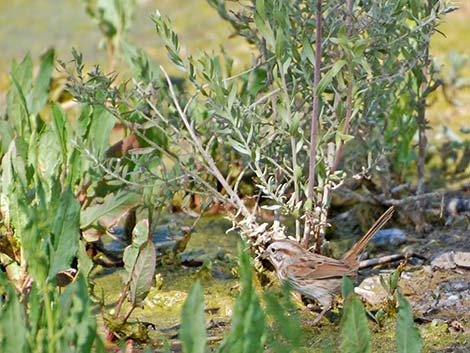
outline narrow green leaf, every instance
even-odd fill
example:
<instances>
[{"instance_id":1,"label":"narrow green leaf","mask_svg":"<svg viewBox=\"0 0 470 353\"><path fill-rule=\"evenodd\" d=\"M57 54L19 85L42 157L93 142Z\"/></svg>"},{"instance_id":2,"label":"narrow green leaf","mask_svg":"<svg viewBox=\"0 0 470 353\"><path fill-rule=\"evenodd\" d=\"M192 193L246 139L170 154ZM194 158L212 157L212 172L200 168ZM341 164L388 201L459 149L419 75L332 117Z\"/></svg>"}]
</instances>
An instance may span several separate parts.
<instances>
[{"instance_id":1,"label":"narrow green leaf","mask_svg":"<svg viewBox=\"0 0 470 353\"><path fill-rule=\"evenodd\" d=\"M251 154L249 150L247 150L243 144L237 141L231 137L229 136L227 136L227 141L235 150L243 155L250 156L251 158Z\"/></svg>"},{"instance_id":2,"label":"narrow green leaf","mask_svg":"<svg viewBox=\"0 0 470 353\"><path fill-rule=\"evenodd\" d=\"M275 53L277 58L279 59L279 60L283 58L286 53L285 52L285 46L286 42L283 31L282 30L278 30L276 33Z\"/></svg>"},{"instance_id":3,"label":"narrow green leaf","mask_svg":"<svg viewBox=\"0 0 470 353\"><path fill-rule=\"evenodd\" d=\"M410 304L400 291L398 291L398 301L399 305L397 318L396 335L397 353L417 353L421 352L423 345L422 339L417 328L414 323L412 311Z\"/></svg>"},{"instance_id":4,"label":"narrow green leaf","mask_svg":"<svg viewBox=\"0 0 470 353\"><path fill-rule=\"evenodd\" d=\"M257 28L260 32L270 47L274 49L275 45L274 33L271 27L269 22L261 17L258 12L254 12L254 20Z\"/></svg>"},{"instance_id":5,"label":"narrow green leaf","mask_svg":"<svg viewBox=\"0 0 470 353\"><path fill-rule=\"evenodd\" d=\"M315 57L313 49L311 44L310 43L308 38L304 36L303 43L302 57L306 57L311 64L314 65L315 63Z\"/></svg>"},{"instance_id":6,"label":"narrow green leaf","mask_svg":"<svg viewBox=\"0 0 470 353\"><path fill-rule=\"evenodd\" d=\"M207 334L206 329L206 325L204 311L204 297L202 288L199 282L196 282L193 286L183 306L181 316L181 326L179 335L182 343L183 353L205 353L206 339Z\"/></svg>"},{"instance_id":7,"label":"narrow green leaf","mask_svg":"<svg viewBox=\"0 0 470 353\"><path fill-rule=\"evenodd\" d=\"M338 60L331 68L321 79L318 85L316 93L321 94L332 81L333 79L338 73L346 64L348 62L345 60Z\"/></svg>"},{"instance_id":8,"label":"narrow green leaf","mask_svg":"<svg viewBox=\"0 0 470 353\"><path fill-rule=\"evenodd\" d=\"M81 275L86 279L87 279L93 267L93 262L89 255L87 254L85 246L83 242L79 240L78 245L78 249L77 253L78 261L78 269Z\"/></svg>"},{"instance_id":9,"label":"narrow green leaf","mask_svg":"<svg viewBox=\"0 0 470 353\"><path fill-rule=\"evenodd\" d=\"M13 87L17 89L16 90L11 92L16 92L17 100L19 102L20 106L22 109L22 114L19 115L19 117L24 117L25 119L29 119L29 113L30 115L28 104L26 98L25 93L19 82L16 78L15 76L11 76L12 84L13 82ZM23 129L19 131L23 132ZM12 116L15 117L15 115Z\"/></svg>"},{"instance_id":10,"label":"narrow green leaf","mask_svg":"<svg viewBox=\"0 0 470 353\"><path fill-rule=\"evenodd\" d=\"M69 138L69 134L71 131L71 127L70 123L68 119L58 104L54 102L52 105L52 120L54 133L55 133L60 144L61 149L62 153L62 162L67 164L67 157Z\"/></svg>"},{"instance_id":11,"label":"narrow green leaf","mask_svg":"<svg viewBox=\"0 0 470 353\"><path fill-rule=\"evenodd\" d=\"M354 292L354 285L350 278L346 276L343 276L341 290L342 296L346 301L346 298L348 298L350 294Z\"/></svg>"},{"instance_id":12,"label":"narrow green leaf","mask_svg":"<svg viewBox=\"0 0 470 353\"><path fill-rule=\"evenodd\" d=\"M3 156L6 152L8 149L8 147L15 135L14 129L12 125L9 121L4 120L0 120L0 155Z\"/></svg>"},{"instance_id":13,"label":"narrow green leaf","mask_svg":"<svg viewBox=\"0 0 470 353\"><path fill-rule=\"evenodd\" d=\"M265 1L263 0L257 0L255 6L256 4L256 10L258 13L261 19L264 20L266 19L266 14Z\"/></svg>"},{"instance_id":14,"label":"narrow green leaf","mask_svg":"<svg viewBox=\"0 0 470 353\"><path fill-rule=\"evenodd\" d=\"M371 352L371 335L368 327L366 314L362 302L351 292L345 301L341 323L341 352L346 353L366 353ZM348 281L343 280L343 284ZM344 287L348 287L347 283Z\"/></svg>"}]
</instances>

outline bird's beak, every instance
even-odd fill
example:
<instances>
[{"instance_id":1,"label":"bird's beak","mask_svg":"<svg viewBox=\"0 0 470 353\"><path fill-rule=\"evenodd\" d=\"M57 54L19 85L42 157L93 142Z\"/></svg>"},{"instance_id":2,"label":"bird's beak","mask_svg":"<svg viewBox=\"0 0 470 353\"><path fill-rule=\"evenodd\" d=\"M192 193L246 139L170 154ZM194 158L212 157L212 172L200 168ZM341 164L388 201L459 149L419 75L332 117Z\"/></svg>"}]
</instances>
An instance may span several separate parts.
<instances>
[{"instance_id":1,"label":"bird's beak","mask_svg":"<svg viewBox=\"0 0 470 353\"><path fill-rule=\"evenodd\" d=\"M266 250L261 254L260 253L259 258L262 259L268 259L269 257L268 251Z\"/></svg>"}]
</instances>

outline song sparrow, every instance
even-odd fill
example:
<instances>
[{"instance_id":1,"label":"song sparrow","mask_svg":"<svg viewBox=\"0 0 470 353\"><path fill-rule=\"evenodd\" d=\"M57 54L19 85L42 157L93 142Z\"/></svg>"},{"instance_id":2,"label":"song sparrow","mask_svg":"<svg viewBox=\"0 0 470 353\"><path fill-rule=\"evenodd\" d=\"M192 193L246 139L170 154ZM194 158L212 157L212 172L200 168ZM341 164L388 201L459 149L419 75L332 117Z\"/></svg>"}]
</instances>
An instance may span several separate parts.
<instances>
[{"instance_id":1,"label":"song sparrow","mask_svg":"<svg viewBox=\"0 0 470 353\"><path fill-rule=\"evenodd\" d=\"M296 242L288 239L276 240L268 246L262 257L267 258L273 265L280 280L285 281L294 289L304 295L317 301L322 305L323 309L313 322L315 325L330 308L336 295L339 291L342 280L342 276L352 276L356 275L359 267L358 256L372 237L392 216L394 211L393 207L390 207L374 224L360 240L345 254L341 260L331 258L310 252Z\"/></svg>"}]
</instances>

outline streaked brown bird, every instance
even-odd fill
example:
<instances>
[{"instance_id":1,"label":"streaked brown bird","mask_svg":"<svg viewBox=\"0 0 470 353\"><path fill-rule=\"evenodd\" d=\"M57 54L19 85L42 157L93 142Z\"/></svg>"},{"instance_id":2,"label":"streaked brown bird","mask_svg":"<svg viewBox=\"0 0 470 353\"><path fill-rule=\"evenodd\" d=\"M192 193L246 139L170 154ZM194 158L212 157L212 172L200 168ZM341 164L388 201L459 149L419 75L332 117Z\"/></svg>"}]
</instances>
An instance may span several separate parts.
<instances>
[{"instance_id":1,"label":"streaked brown bird","mask_svg":"<svg viewBox=\"0 0 470 353\"><path fill-rule=\"evenodd\" d=\"M319 302L322 305L323 309L313 322L313 325L317 323L331 307L335 297L341 286L342 276L356 276L359 266L358 256L368 243L373 236L383 225L389 221L394 212L394 208L390 207L374 224L360 240L339 260L310 252L303 247L298 243L290 239L276 240L270 244L262 256L270 261L274 267L280 280L286 282L294 289L304 295Z\"/></svg>"}]
</instances>

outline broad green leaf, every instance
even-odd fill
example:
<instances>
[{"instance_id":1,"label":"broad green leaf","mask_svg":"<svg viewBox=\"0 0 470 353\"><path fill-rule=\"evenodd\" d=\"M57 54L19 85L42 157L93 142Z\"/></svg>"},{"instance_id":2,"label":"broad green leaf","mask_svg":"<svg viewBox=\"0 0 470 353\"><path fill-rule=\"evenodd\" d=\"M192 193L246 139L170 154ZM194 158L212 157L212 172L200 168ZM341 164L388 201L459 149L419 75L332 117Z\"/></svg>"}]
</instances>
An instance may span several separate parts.
<instances>
[{"instance_id":1,"label":"broad green leaf","mask_svg":"<svg viewBox=\"0 0 470 353\"><path fill-rule=\"evenodd\" d=\"M109 148L110 144L109 140L112 129L115 124L115 120L112 114L103 107L95 106L92 111L91 118L91 122L89 127L87 139L91 153L95 154L98 159L99 159L104 155L105 151Z\"/></svg>"},{"instance_id":2,"label":"broad green leaf","mask_svg":"<svg viewBox=\"0 0 470 353\"><path fill-rule=\"evenodd\" d=\"M128 298L133 305L141 306L148 293L155 282L156 256L156 250L152 241L148 240L141 246L130 278Z\"/></svg>"},{"instance_id":3,"label":"broad green leaf","mask_svg":"<svg viewBox=\"0 0 470 353\"><path fill-rule=\"evenodd\" d=\"M17 132L21 134L27 134L22 138L27 138L30 132L29 125L29 106L26 97L30 94L32 83L32 77L33 63L30 54L27 54L21 63L13 63L10 75L12 81L12 85L8 93L7 100L7 113L13 124Z\"/></svg>"},{"instance_id":4,"label":"broad green leaf","mask_svg":"<svg viewBox=\"0 0 470 353\"><path fill-rule=\"evenodd\" d=\"M40 112L44 105L47 101L49 93L49 88L52 72L54 65L55 52L52 48L47 51L41 57L41 62L38 75L35 80L34 85L32 90L31 113L36 114Z\"/></svg>"},{"instance_id":5,"label":"broad green leaf","mask_svg":"<svg viewBox=\"0 0 470 353\"><path fill-rule=\"evenodd\" d=\"M132 232L132 243L124 249L123 260L125 269L127 273L127 276L124 276L123 279L124 284L128 284L131 278L132 272L135 266L141 248L146 242L149 238L149 226L148 221L149 220L145 219L138 222L135 226Z\"/></svg>"},{"instance_id":6,"label":"broad green leaf","mask_svg":"<svg viewBox=\"0 0 470 353\"><path fill-rule=\"evenodd\" d=\"M29 273L33 280L38 282L38 287L43 287L46 283L49 270L49 257L45 250L45 243L51 248L49 233L50 231L48 221L49 215L47 212L45 201L37 196L39 200L32 204L27 200L22 198L18 198L15 203L12 214L12 223L15 229L15 236L22 244L24 255L28 268ZM26 194L25 188L19 188L19 191ZM37 188L41 187L39 182ZM38 189L37 194L41 193Z\"/></svg>"},{"instance_id":7,"label":"broad green leaf","mask_svg":"<svg viewBox=\"0 0 470 353\"><path fill-rule=\"evenodd\" d=\"M184 353L204 353L206 345L206 325L204 311L204 297L202 288L199 282L197 282L193 286L183 306L181 316L181 324L179 336L181 340Z\"/></svg>"},{"instance_id":8,"label":"broad green leaf","mask_svg":"<svg viewBox=\"0 0 470 353\"><path fill-rule=\"evenodd\" d=\"M9 121L4 120L0 120L0 155L3 156L6 152L8 149L8 147L13 139L15 135L13 127Z\"/></svg>"},{"instance_id":9,"label":"broad green leaf","mask_svg":"<svg viewBox=\"0 0 470 353\"><path fill-rule=\"evenodd\" d=\"M97 326L95 318L91 310L87 284L84 276L79 275L76 281L67 286L60 297L60 317L59 321L61 330L61 342L64 347L74 347L75 352L88 352L99 351L93 349L93 344L99 344L100 339L97 333Z\"/></svg>"},{"instance_id":10,"label":"broad green leaf","mask_svg":"<svg viewBox=\"0 0 470 353\"><path fill-rule=\"evenodd\" d=\"M397 318L396 337L397 353L417 353L421 352L423 345L422 339L417 328L414 323L412 311L410 304L400 291L398 291L398 301L399 305Z\"/></svg>"},{"instance_id":11,"label":"broad green leaf","mask_svg":"<svg viewBox=\"0 0 470 353\"><path fill-rule=\"evenodd\" d=\"M367 319L364 307L361 301L351 292L345 300L341 322L341 352L346 353L366 353L371 352L371 335L368 326ZM348 283L343 286L348 288ZM350 289L345 288L345 292ZM343 283L348 282L343 280Z\"/></svg>"},{"instance_id":12,"label":"broad green leaf","mask_svg":"<svg viewBox=\"0 0 470 353\"><path fill-rule=\"evenodd\" d=\"M22 306L20 304L15 290L9 282L4 271L0 271L0 286L2 289L2 295L0 298L0 351L4 353L21 353L26 352L27 333L25 319Z\"/></svg>"},{"instance_id":13,"label":"broad green leaf","mask_svg":"<svg viewBox=\"0 0 470 353\"><path fill-rule=\"evenodd\" d=\"M15 62L13 63L11 71L11 75L15 77L16 80L24 91L29 91L32 85L33 65L32 57L29 52L19 64Z\"/></svg>"},{"instance_id":14,"label":"broad green leaf","mask_svg":"<svg viewBox=\"0 0 470 353\"><path fill-rule=\"evenodd\" d=\"M49 279L53 278L57 273L70 267L73 259L77 254L80 237L79 226L80 210L80 206L78 202L75 198L70 188L67 188L60 197L58 208L55 212L51 228L53 250L51 254L49 273Z\"/></svg>"},{"instance_id":15,"label":"broad green leaf","mask_svg":"<svg viewBox=\"0 0 470 353\"><path fill-rule=\"evenodd\" d=\"M300 319L297 313L297 309L292 303L290 299L291 297L288 285L283 287L283 295L281 296L269 291L264 293L264 301L266 305L266 312L273 320L276 324L271 329L271 338L267 341L267 345L271 348L273 352L280 353L285 353L296 352L302 341L303 332L300 328Z\"/></svg>"},{"instance_id":16,"label":"broad green leaf","mask_svg":"<svg viewBox=\"0 0 470 353\"><path fill-rule=\"evenodd\" d=\"M102 204L99 204L91 206L82 211L80 217L80 227L83 229L90 226L101 218L107 216L106 220L99 222L106 226L111 226L117 222L121 216L134 207L138 205L141 201L142 196L136 192L126 191L122 191L115 195L109 195Z\"/></svg>"},{"instance_id":17,"label":"broad green leaf","mask_svg":"<svg viewBox=\"0 0 470 353\"><path fill-rule=\"evenodd\" d=\"M52 129L45 129L38 138L38 142L35 145L37 162L35 166L37 173L41 175L42 179L46 182L50 183L54 180L54 176L59 175L59 169L61 162L62 149L57 136ZM29 150L33 153L33 148Z\"/></svg>"},{"instance_id":18,"label":"broad green leaf","mask_svg":"<svg viewBox=\"0 0 470 353\"><path fill-rule=\"evenodd\" d=\"M147 219L143 219L137 223L132 232L132 243L125 249L123 257L124 265L126 273L123 277L123 283L130 286L130 291L134 290L134 293L129 292L129 299L132 303L136 303L136 298L140 300L137 296L143 296L142 301L148 293L149 287L147 289L137 288L139 286L145 287L145 281L151 281L150 286L153 284L156 264L156 258L154 246L149 235L149 224ZM145 265L145 261L147 261L147 265L154 265L149 269L144 269L141 267ZM153 274L151 275L147 272L152 272L151 268L153 268ZM144 296L141 292L144 292L147 291ZM135 289L131 288L133 285ZM153 248L153 254L151 251ZM141 284L138 283L140 280Z\"/></svg>"}]
</instances>

